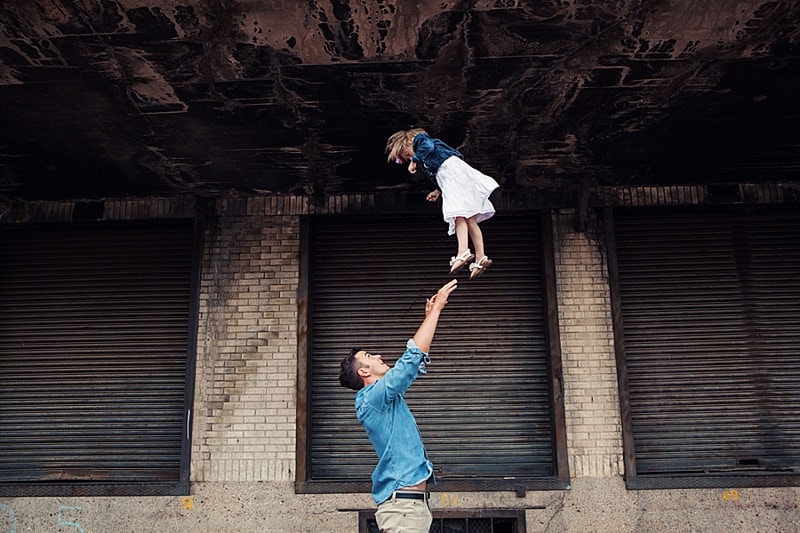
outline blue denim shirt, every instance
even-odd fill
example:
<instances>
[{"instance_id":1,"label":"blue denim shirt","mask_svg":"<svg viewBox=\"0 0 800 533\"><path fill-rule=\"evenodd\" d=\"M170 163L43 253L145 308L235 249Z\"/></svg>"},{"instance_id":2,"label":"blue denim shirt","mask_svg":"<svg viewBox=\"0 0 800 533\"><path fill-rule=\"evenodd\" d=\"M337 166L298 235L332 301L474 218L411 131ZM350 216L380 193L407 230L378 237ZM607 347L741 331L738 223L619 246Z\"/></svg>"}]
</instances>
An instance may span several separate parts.
<instances>
[{"instance_id":1,"label":"blue denim shirt","mask_svg":"<svg viewBox=\"0 0 800 533\"><path fill-rule=\"evenodd\" d=\"M412 159L424 172L438 189L438 184L436 181L436 174L444 161L453 156L463 159L462 154L439 139L432 138L425 134L421 133L415 136L412 143L412 147L414 152Z\"/></svg>"},{"instance_id":2,"label":"blue denim shirt","mask_svg":"<svg viewBox=\"0 0 800 533\"><path fill-rule=\"evenodd\" d=\"M355 397L355 407L358 420L362 423L378 457L378 463L372 474L372 497L377 505L390 498L392 492L400 488L417 484L430 478L433 472L433 466L426 454L416 422L405 401L403 395L419 374L426 374L425 364L430 362L428 355L420 350L410 339L402 356L382 378L358 391Z\"/></svg>"}]
</instances>

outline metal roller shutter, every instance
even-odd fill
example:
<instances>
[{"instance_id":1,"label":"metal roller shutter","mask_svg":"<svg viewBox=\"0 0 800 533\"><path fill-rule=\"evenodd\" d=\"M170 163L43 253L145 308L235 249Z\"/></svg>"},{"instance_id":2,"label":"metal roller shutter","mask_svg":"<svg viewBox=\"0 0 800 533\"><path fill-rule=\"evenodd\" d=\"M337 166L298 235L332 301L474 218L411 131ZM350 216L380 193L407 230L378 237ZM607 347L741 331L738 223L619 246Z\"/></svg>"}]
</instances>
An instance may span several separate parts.
<instances>
[{"instance_id":1,"label":"metal roller shutter","mask_svg":"<svg viewBox=\"0 0 800 533\"><path fill-rule=\"evenodd\" d=\"M704 475L724 472L759 473L800 471L800 332L800 215L795 211L772 210L768 211L741 211L644 214L636 211L613 212L629 398L636 475Z\"/></svg>"},{"instance_id":2,"label":"metal roller shutter","mask_svg":"<svg viewBox=\"0 0 800 533\"><path fill-rule=\"evenodd\" d=\"M178 481L181 464L187 376L187 349L192 277L193 223L176 224L42 228L16 228L0 231L0 429L0 484L53 483L73 481L114 483Z\"/></svg>"},{"instance_id":3,"label":"metal roller shutter","mask_svg":"<svg viewBox=\"0 0 800 533\"><path fill-rule=\"evenodd\" d=\"M482 225L488 252L495 262L484 276L469 282L466 269L456 275L460 283L441 318L430 354L432 359L428 375L419 377L406 395L440 480L475 477L541 477L554 475L553 422L550 406L542 279L542 247L538 220L532 217L507 219L498 216ZM311 479L316 480L368 481L375 462L372 448L354 414L353 393L338 384L339 363L351 348L358 347L383 354L391 366L423 319L425 299L450 279L448 258L455 253L456 239L446 235L446 227L440 218L388 219L319 218L313 220L311 256L312 331L311 380Z\"/></svg>"}]
</instances>

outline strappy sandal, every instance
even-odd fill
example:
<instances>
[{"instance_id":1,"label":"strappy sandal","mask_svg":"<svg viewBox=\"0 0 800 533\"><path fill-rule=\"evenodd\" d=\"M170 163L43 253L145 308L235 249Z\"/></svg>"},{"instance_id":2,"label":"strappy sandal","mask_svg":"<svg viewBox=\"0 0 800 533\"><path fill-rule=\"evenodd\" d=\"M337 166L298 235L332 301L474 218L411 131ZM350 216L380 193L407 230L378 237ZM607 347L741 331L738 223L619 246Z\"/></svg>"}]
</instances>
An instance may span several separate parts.
<instances>
[{"instance_id":1,"label":"strappy sandal","mask_svg":"<svg viewBox=\"0 0 800 533\"><path fill-rule=\"evenodd\" d=\"M491 266L492 262L493 261L486 256L483 256L479 261L473 262L470 266L470 280L475 279L483 274L483 272Z\"/></svg>"},{"instance_id":2,"label":"strappy sandal","mask_svg":"<svg viewBox=\"0 0 800 533\"><path fill-rule=\"evenodd\" d=\"M467 249L459 255L451 257L450 264L450 276L456 273L469 263L475 257L469 249Z\"/></svg>"}]
</instances>

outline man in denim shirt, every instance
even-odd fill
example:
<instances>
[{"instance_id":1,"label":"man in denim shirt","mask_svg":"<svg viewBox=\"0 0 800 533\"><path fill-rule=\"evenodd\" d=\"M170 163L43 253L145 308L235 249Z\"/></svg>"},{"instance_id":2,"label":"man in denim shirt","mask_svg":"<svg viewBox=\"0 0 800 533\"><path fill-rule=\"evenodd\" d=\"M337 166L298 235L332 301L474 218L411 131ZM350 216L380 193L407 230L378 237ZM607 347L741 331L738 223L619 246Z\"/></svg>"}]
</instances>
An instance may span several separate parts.
<instances>
[{"instance_id":1,"label":"man in denim shirt","mask_svg":"<svg viewBox=\"0 0 800 533\"><path fill-rule=\"evenodd\" d=\"M428 500L427 483L433 472L433 466L426 454L415 420L402 396L419 374L426 373L426 363L431 362L427 356L442 308L446 305L448 297L458 284L453 279L426 301L426 316L401 357L391 369L384 363L381 356L355 348L341 363L340 382L343 386L358 391L355 398L356 416L364 427L378 457L378 463L372 475L372 497L377 505L376 522L383 532L428 532L432 521Z\"/></svg>"}]
</instances>

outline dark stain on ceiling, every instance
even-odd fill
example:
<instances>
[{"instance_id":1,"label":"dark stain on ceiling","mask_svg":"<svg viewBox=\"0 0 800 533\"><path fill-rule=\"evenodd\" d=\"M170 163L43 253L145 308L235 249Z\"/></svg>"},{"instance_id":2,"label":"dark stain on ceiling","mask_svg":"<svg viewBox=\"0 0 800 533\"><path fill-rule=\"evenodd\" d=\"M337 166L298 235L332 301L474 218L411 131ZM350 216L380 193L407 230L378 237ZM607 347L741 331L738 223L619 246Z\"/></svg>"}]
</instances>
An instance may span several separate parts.
<instances>
[{"instance_id":1,"label":"dark stain on ceiling","mask_svg":"<svg viewBox=\"0 0 800 533\"><path fill-rule=\"evenodd\" d=\"M800 2L755 0L538 0L310 0L306 1L248 0L13 0L0 3L0 197L10 200L52 200L185 194L207 196L235 193L287 193L313 195L427 188L425 181L385 162L384 141L395 130L418 125L460 149L473 166L497 178L504 190L573 190L581 180L607 185L755 182L797 180L800 162Z\"/></svg>"}]
</instances>

